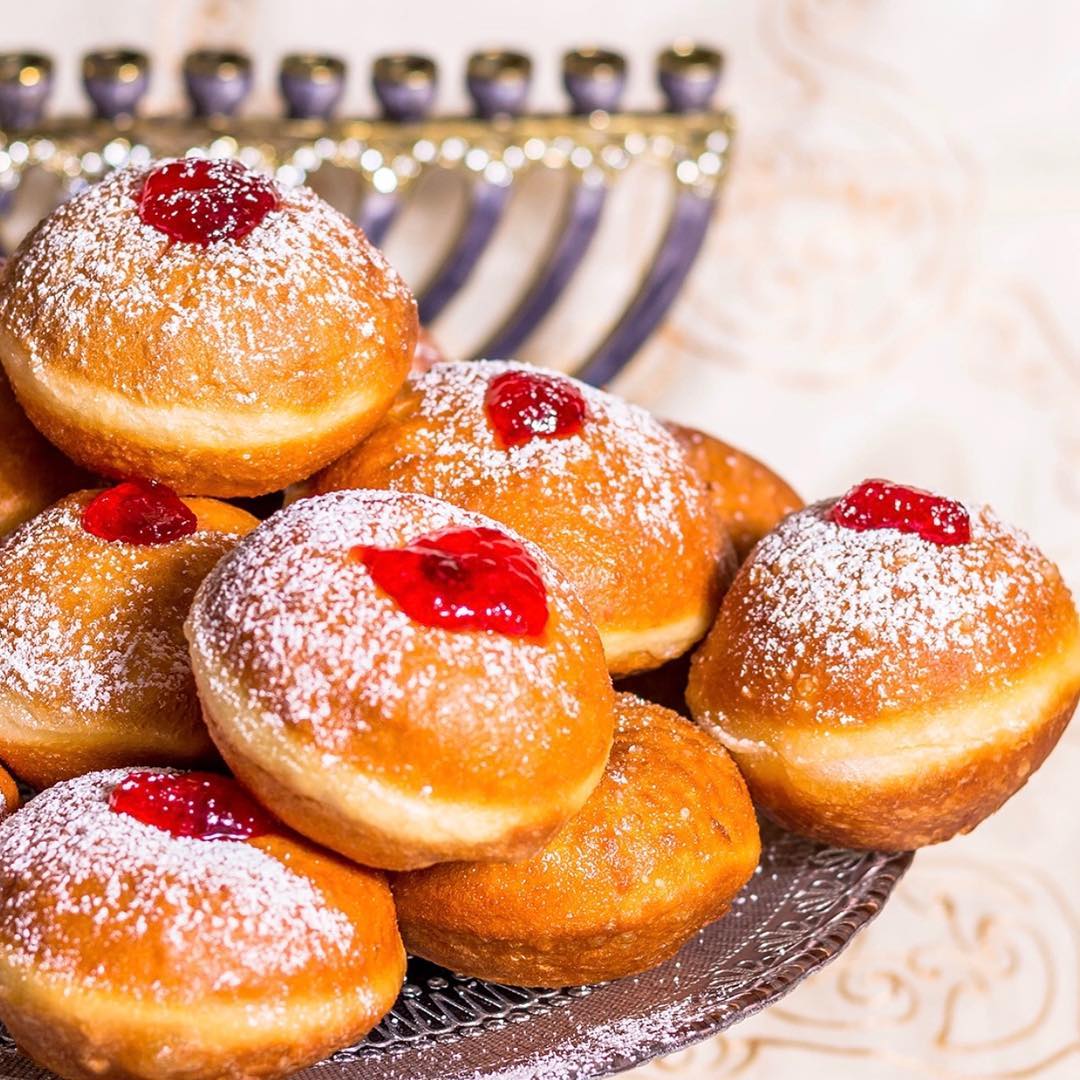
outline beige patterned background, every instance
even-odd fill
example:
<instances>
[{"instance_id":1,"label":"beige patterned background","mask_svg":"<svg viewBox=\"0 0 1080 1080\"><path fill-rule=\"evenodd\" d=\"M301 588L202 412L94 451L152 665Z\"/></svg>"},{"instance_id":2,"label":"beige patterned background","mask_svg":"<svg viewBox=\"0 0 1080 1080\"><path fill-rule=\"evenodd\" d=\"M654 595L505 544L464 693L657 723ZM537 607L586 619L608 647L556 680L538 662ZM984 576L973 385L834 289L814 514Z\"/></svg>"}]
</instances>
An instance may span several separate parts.
<instances>
[{"instance_id":1,"label":"beige patterned background","mask_svg":"<svg viewBox=\"0 0 1080 1080\"><path fill-rule=\"evenodd\" d=\"M650 57L658 46L683 33L720 43L731 58L726 97L739 115L743 138L722 219L673 317L622 383L623 390L677 418L698 424L765 457L812 497L834 492L865 475L879 473L987 502L1029 529L1080 585L1080 136L1080 7L1065 0L761 0L643 0L379 4L324 0L38 2L5 6L0 34L8 45L45 45L66 60L60 99L77 103L73 57L90 45L123 40L152 48L161 70L194 44L240 44L263 60L256 105L272 103L272 67L280 52L301 46L343 52L361 73L376 52L405 47L433 52L444 62L447 105L461 105L460 59L478 44L516 44L538 57L537 101L556 105L558 50L592 40L627 50L633 62L632 97L652 101ZM893 903L838 961L772 1009L717 1039L633 1074L637 1077L866 1080L1021 1078L1063 1080L1080 1076L1080 728L1074 728L1030 787L973 836L921 853ZM554 329L533 347L546 359L568 357L610 302L623 254L640 249L650 215L639 197ZM440 330L450 347L463 347L476 333L476 305L449 310ZM513 254L486 263L473 298L513 267ZM158 80L155 105L176 105L175 81ZM370 108L366 85L355 78L348 106Z\"/></svg>"}]
</instances>

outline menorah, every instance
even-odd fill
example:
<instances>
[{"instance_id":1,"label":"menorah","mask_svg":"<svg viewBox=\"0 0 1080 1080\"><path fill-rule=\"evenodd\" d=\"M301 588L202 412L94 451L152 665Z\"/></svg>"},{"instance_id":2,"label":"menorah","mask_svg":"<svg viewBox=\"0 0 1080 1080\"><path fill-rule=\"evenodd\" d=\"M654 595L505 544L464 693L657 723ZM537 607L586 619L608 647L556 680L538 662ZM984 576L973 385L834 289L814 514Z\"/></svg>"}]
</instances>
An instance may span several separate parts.
<instances>
[{"instance_id":1,"label":"menorah","mask_svg":"<svg viewBox=\"0 0 1080 1080\"><path fill-rule=\"evenodd\" d=\"M700 252L728 167L735 125L730 114L713 106L722 70L722 55L701 45L676 45L660 53L655 70L666 107L657 112L619 110L626 83L626 61L616 52L595 48L577 49L564 56L561 73L571 108L564 114L526 112L533 67L529 56L513 51L476 52L468 59L466 82L474 113L470 116L436 115L438 68L427 56L396 54L378 58L370 74L380 116L335 118L347 80L345 64L335 57L301 54L284 57L278 74L285 115L278 117L239 115L252 87L252 61L240 52L199 50L186 56L181 72L190 108L188 116L140 116L139 108L150 82L150 63L145 53L124 49L94 52L83 58L83 83L93 114L89 117L46 117L54 67L48 56L26 53L0 54L0 216L14 213L19 191L36 170L52 175L57 199L68 197L114 168L160 155L202 154L238 157L250 166L268 169L283 183L317 182L330 165L354 178L359 192L343 206L376 243L383 243L430 170L443 169L464 179L467 205L454 236L425 281L415 283L422 321L430 325L462 290L491 244L519 180L535 169L564 171L569 177L553 210L559 221L526 286L507 300L500 321L475 354L513 356L550 314L586 258L620 175L642 158L660 164L671 183L670 207L658 241L620 315L602 334L575 373L595 385L608 382L620 371L664 318Z\"/></svg>"}]
</instances>

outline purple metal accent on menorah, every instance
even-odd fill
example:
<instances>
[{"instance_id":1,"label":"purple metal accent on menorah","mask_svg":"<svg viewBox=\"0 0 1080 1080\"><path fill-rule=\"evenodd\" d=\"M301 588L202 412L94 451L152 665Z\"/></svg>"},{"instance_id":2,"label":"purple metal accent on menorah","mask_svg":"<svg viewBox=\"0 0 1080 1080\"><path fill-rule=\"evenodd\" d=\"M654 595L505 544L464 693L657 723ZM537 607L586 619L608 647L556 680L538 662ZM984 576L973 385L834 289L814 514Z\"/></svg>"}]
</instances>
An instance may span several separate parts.
<instances>
[{"instance_id":1,"label":"purple metal accent on menorah","mask_svg":"<svg viewBox=\"0 0 1080 1080\"><path fill-rule=\"evenodd\" d=\"M555 241L542 261L539 274L508 319L477 352L477 357L505 358L513 356L543 320L563 293L586 254L599 224L607 194L603 180L577 180L566 205L564 221Z\"/></svg>"},{"instance_id":2,"label":"purple metal accent on menorah","mask_svg":"<svg viewBox=\"0 0 1080 1080\"><path fill-rule=\"evenodd\" d=\"M231 51L200 50L187 55L183 65L184 82L195 117L231 117L237 112L250 92L252 85L252 63L246 55Z\"/></svg>"},{"instance_id":3,"label":"purple metal accent on menorah","mask_svg":"<svg viewBox=\"0 0 1080 1080\"><path fill-rule=\"evenodd\" d=\"M292 119L314 119L327 120L333 115L345 91L345 63L336 57L313 54L290 54L283 59L279 79L279 85L286 104L287 116Z\"/></svg>"},{"instance_id":4,"label":"purple metal accent on menorah","mask_svg":"<svg viewBox=\"0 0 1080 1080\"><path fill-rule=\"evenodd\" d=\"M425 323L434 321L470 277L500 221L510 196L509 177L500 175L496 181L482 175L473 182L468 212L449 253L418 297L420 320ZM519 116L524 110L532 75L532 62L523 54L511 52L482 52L471 55L467 66L466 83L477 117L487 120Z\"/></svg>"},{"instance_id":5,"label":"purple metal accent on menorah","mask_svg":"<svg viewBox=\"0 0 1080 1080\"><path fill-rule=\"evenodd\" d=\"M718 52L686 44L662 52L656 70L667 108L660 112L619 112L627 71L621 55L604 49L581 49L563 57L563 81L571 102L569 115L531 115L525 111L532 61L520 52L486 52L470 57L465 79L474 107L472 118L433 116L439 74L431 59L407 54L379 58L371 76L381 119L333 118L347 81L344 63L336 57L302 54L285 57L278 77L288 119L244 118L242 110L252 84L252 63L239 52L201 50L186 57L181 71L193 118L141 117L138 109L150 82L148 57L131 48L97 52L83 59L83 80L95 119L43 118L53 73L50 58L36 54L0 54L0 229L12 234L23 177L32 169L52 173L63 198L122 164L175 154L233 155L274 173L281 183L316 182L327 165L338 204L352 200L352 217L380 244L391 234L405 201L424 195L418 181L427 170L443 169L464 178L468 191L467 210L437 269L417 289L423 320L433 321L455 300L494 240L518 178L533 169L555 169L569 174L554 233L527 288L508 300L479 355L512 355L529 340L570 285L593 245L612 188L630 163L646 157L670 169L674 194L666 229L621 317L576 372L592 382L605 383L617 374L664 317L699 252L726 174L734 127L729 115L712 107L723 64Z\"/></svg>"},{"instance_id":6,"label":"purple metal accent on menorah","mask_svg":"<svg viewBox=\"0 0 1080 1080\"><path fill-rule=\"evenodd\" d=\"M52 88L53 66L49 58L41 54L28 53L0 56L0 130L17 130L30 128L38 124L44 113L45 105Z\"/></svg>"},{"instance_id":7,"label":"purple metal accent on menorah","mask_svg":"<svg viewBox=\"0 0 1080 1080\"><path fill-rule=\"evenodd\" d=\"M583 379L596 385L604 385L613 379L656 328L676 298L700 251L713 212L713 200L691 188L701 166L681 164L676 172L676 181L688 187L677 194L665 232L652 264L636 295L624 312L620 321L578 372ZM680 55L672 51L660 55L659 82L673 113L693 113L707 109L718 88L722 67L722 57L713 50L697 47ZM719 144L714 137L713 151L727 150L727 143Z\"/></svg>"},{"instance_id":8,"label":"purple metal accent on menorah","mask_svg":"<svg viewBox=\"0 0 1080 1080\"><path fill-rule=\"evenodd\" d=\"M96 118L114 120L132 117L136 114L139 103L149 87L149 60L146 54L132 49L117 49L90 53L83 60L83 82L86 92L92 103Z\"/></svg>"},{"instance_id":9,"label":"purple metal accent on menorah","mask_svg":"<svg viewBox=\"0 0 1080 1080\"><path fill-rule=\"evenodd\" d=\"M563 293L587 253L600 222L607 196L607 176L592 163L578 170L565 206L563 223L541 263L541 270L513 313L478 352L477 356L512 357L543 320ZM571 99L575 115L585 115L599 111L610 113L617 111L625 88L626 68L624 58L609 50L584 49L567 53L563 59L563 83Z\"/></svg>"},{"instance_id":10,"label":"purple metal accent on menorah","mask_svg":"<svg viewBox=\"0 0 1080 1080\"><path fill-rule=\"evenodd\" d=\"M664 237L645 279L633 301L609 335L579 371L579 377L595 385L606 385L618 374L656 327L673 302L700 250L712 212L711 201L689 191L678 194Z\"/></svg>"},{"instance_id":11,"label":"purple metal accent on menorah","mask_svg":"<svg viewBox=\"0 0 1080 1080\"><path fill-rule=\"evenodd\" d=\"M384 118L395 123L415 123L426 118L434 106L437 89L437 68L430 58L414 54L393 54L378 58L373 67L372 88L380 104ZM356 218L373 243L381 245L401 206L399 192L383 192L376 189L367 195Z\"/></svg>"}]
</instances>

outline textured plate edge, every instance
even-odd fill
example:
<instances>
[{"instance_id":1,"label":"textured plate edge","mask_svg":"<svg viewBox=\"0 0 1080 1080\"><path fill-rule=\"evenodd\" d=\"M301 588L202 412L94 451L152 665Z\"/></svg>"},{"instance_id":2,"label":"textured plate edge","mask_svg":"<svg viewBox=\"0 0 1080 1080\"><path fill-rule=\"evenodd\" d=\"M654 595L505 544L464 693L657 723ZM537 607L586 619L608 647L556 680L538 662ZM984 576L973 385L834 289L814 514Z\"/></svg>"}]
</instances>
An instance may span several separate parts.
<instances>
[{"instance_id":1,"label":"textured plate edge","mask_svg":"<svg viewBox=\"0 0 1080 1080\"><path fill-rule=\"evenodd\" d=\"M731 1028L778 1002L798 987L806 978L825 967L840 956L857 936L876 920L913 863L915 851L889 854L882 863L866 896L811 940L807 946L771 972L768 977L757 982L702 1016L679 1025L660 1044L658 1039L640 1045L645 1055L624 1062L612 1061L604 1072L578 1073L576 1080L602 1080L642 1066L661 1057L677 1053Z\"/></svg>"},{"instance_id":2,"label":"textured plate edge","mask_svg":"<svg viewBox=\"0 0 1080 1080\"><path fill-rule=\"evenodd\" d=\"M874 870L862 879L866 887L852 890L857 900L836 913L834 920L824 924L796 952L742 990L710 1007L704 1003L696 1016L636 1042L631 1052L609 1051L605 1059L592 1062L588 1067L565 1069L565 1059L559 1063L558 1080L602 1080L645 1065L654 1060L678 1052L722 1032L780 1001L810 975L824 968L844 951L854 938L879 915L912 864L915 852L866 852L879 857ZM496 1065L451 1069L445 1075L450 1080L521 1080L529 1067L538 1070L529 1075L535 1080L549 1075L542 1070L551 1064L550 1060L514 1059L502 1066ZM459 1035L427 1045L445 1050L459 1044L464 1036ZM386 1074L402 1080L416 1080L430 1074L392 1071ZM408 1056L409 1051L403 1049L389 1058ZM701 995L702 1002L707 1002L708 994Z\"/></svg>"}]
</instances>

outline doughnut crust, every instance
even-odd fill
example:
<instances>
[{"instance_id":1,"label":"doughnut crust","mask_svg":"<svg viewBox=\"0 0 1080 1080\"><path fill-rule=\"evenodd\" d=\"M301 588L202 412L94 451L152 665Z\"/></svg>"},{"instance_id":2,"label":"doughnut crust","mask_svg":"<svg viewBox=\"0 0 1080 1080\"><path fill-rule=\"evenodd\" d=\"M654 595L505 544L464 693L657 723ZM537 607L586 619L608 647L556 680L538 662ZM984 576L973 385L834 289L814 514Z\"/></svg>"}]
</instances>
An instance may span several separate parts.
<instances>
[{"instance_id":1,"label":"doughnut crust","mask_svg":"<svg viewBox=\"0 0 1080 1080\"><path fill-rule=\"evenodd\" d=\"M185 500L199 520L195 534L167 544L141 546L99 539L81 527L82 511L98 492L84 491L68 496L0 541L0 756L17 775L38 788L94 769L127 764L186 764L216 757L201 717L182 627L195 590L206 573L257 522L248 513L227 504L205 499Z\"/></svg>"},{"instance_id":2,"label":"doughnut crust","mask_svg":"<svg viewBox=\"0 0 1080 1080\"><path fill-rule=\"evenodd\" d=\"M759 544L739 572L710 634L693 659L687 698L696 720L711 729L738 760L759 807L788 828L829 843L861 848L909 849L942 841L976 826L1021 787L1053 748L1074 710L1080 690L1080 638L1073 601L1057 570L1024 535L1002 523L989 508L970 507L971 541L945 547L893 529L852 531L829 520L832 499L793 514Z\"/></svg>"},{"instance_id":3,"label":"doughnut crust","mask_svg":"<svg viewBox=\"0 0 1080 1080\"><path fill-rule=\"evenodd\" d=\"M17 402L6 377L0 371L0 537L5 535L61 497L86 484L87 476L49 443L32 425Z\"/></svg>"},{"instance_id":4,"label":"doughnut crust","mask_svg":"<svg viewBox=\"0 0 1080 1080\"><path fill-rule=\"evenodd\" d=\"M94 773L56 785L0 825L0 1017L25 1053L66 1080L241 1080L283 1077L361 1039L392 1005L404 978L405 956L396 927L392 899L382 874L349 864L284 830L243 841L183 839L108 808L108 795L128 770Z\"/></svg>"},{"instance_id":5,"label":"doughnut crust","mask_svg":"<svg viewBox=\"0 0 1080 1080\"><path fill-rule=\"evenodd\" d=\"M366 434L389 405L411 363L417 332L416 307L409 291L359 230L307 188L278 188L279 204L242 240L220 240L205 246L174 241L139 218L137 199L151 165L123 168L55 210L21 243L0 283L0 357L20 401L35 425L75 461L102 475L157 479L188 495L252 496L280 489L332 461Z\"/></svg>"},{"instance_id":6,"label":"doughnut crust","mask_svg":"<svg viewBox=\"0 0 1080 1080\"><path fill-rule=\"evenodd\" d=\"M539 639L426 626L410 618L373 580L363 563L349 555L355 545L399 548L422 535L451 526L493 527L492 521L423 496L372 491L348 491L300 500L272 517L217 566L197 593L187 627L196 679L211 736L230 767L260 799L296 830L364 864L392 869L411 869L450 859L522 858L538 848L582 805L603 774L613 732L612 693L596 629L568 584L542 552L526 544L540 570L548 598L548 624Z\"/></svg>"},{"instance_id":7,"label":"doughnut crust","mask_svg":"<svg viewBox=\"0 0 1080 1080\"><path fill-rule=\"evenodd\" d=\"M774 528L784 516L803 507L803 500L783 479L757 459L706 433L670 421L664 424L679 441L694 467L704 480L715 511L730 535L739 563L745 560L756 543Z\"/></svg>"},{"instance_id":8,"label":"doughnut crust","mask_svg":"<svg viewBox=\"0 0 1080 1080\"><path fill-rule=\"evenodd\" d=\"M610 980L647 970L674 954L691 935L726 912L734 896L753 874L761 851L754 809L735 763L713 739L671 711L621 692L616 699L616 736L605 777L583 808L543 850L525 861L510 863L452 863L394 877L392 881L403 936L409 951L464 974L498 982L531 986L563 986Z\"/></svg>"},{"instance_id":9,"label":"doughnut crust","mask_svg":"<svg viewBox=\"0 0 1080 1080\"><path fill-rule=\"evenodd\" d=\"M13 777L4 769L0 767L0 821L18 809L21 799L17 785Z\"/></svg>"},{"instance_id":10,"label":"doughnut crust","mask_svg":"<svg viewBox=\"0 0 1080 1080\"><path fill-rule=\"evenodd\" d=\"M391 410L370 437L314 479L310 489L320 493L354 487L425 493L490 517L543 547L576 587L600 631L611 672L617 675L654 667L686 651L705 634L733 568L725 537L710 509L704 488L676 441L646 411L578 382L588 410L582 433L552 439L536 438L522 445L502 448L487 418L484 401L490 379L509 370L529 370L528 366L498 361L450 362L410 376Z\"/></svg>"}]
</instances>

